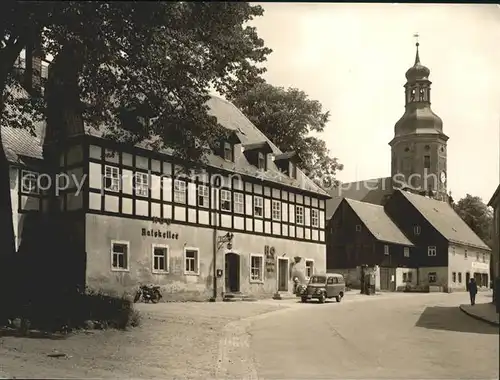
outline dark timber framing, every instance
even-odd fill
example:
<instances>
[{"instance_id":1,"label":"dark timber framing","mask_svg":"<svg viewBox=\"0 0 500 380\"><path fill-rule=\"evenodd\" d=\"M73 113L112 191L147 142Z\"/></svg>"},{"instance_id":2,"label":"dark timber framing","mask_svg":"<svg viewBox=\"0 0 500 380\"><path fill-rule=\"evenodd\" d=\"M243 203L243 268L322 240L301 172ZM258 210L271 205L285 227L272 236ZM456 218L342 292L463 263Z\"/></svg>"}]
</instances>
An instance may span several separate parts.
<instances>
[{"instance_id":1,"label":"dark timber framing","mask_svg":"<svg viewBox=\"0 0 500 380\"><path fill-rule=\"evenodd\" d=\"M195 180L191 181L181 175L175 175L177 169L183 167L190 170L186 163L161 153L135 147L126 146L110 141L90 136L80 136L69 141L68 148L59 150L65 157L69 148L79 144L83 152L83 162L68 165L66 156L60 170L66 172L73 168L81 168L87 179L83 188L82 211L87 213L142 220L151 220L153 216L153 203L159 206L161 219L169 218L165 214L164 205L171 206L171 218L173 223L181 225L190 225L208 228L214 228L213 213L218 213L217 227L227 231L252 234L322 244L326 244L326 200L328 196L293 187L288 186L243 174L221 170L210 166L205 168L206 182L195 176ZM106 190L102 181L101 189L91 188L89 182L89 171L90 163L99 164L104 179L106 165L116 167L122 179L124 170L130 170L132 174L148 172L149 196L141 196L136 193L134 185L130 194L125 193L121 182L118 192ZM241 186L237 189L235 185L237 179L233 177L232 182L223 187L231 192L231 211L220 210L221 202L220 192L217 201L218 205L214 204L214 187L210 186L214 175L237 176L242 178ZM312 212L309 212L309 225L305 226L306 212L303 213L304 225L296 225L296 211L297 205L317 209L319 218L323 210L323 228L320 228L322 221L318 220L318 227L312 227ZM184 204L175 202L174 179L184 180L186 183ZM199 184L209 187L208 207L199 207ZM254 218L254 196L263 197L263 217ZM106 211L106 195L118 197L118 212ZM171 201L166 200L164 196L162 175L171 177ZM90 193L101 194L101 210L90 209L89 204ZM234 191L243 194L243 213L235 213ZM152 175L160 176L160 188L158 199L152 197ZM136 200L148 201L147 215L137 215ZM280 220L273 220L273 200L280 200ZM123 199L132 199L132 214L123 213ZM91 157L89 152L91 144L101 149L100 158ZM185 208L184 221L175 219L176 208ZM137 167L137 155L147 160L147 167ZM207 223L200 223L200 211L209 213ZM123 159L123 154L131 154L132 165L127 165ZM255 231L256 219L263 221L261 233ZM222 225L223 215L231 216L230 223ZM242 218L241 228L236 228L235 218ZM107 157L105 153L112 151L115 156L114 160ZM195 211L195 220L190 219L190 209ZM290 204L294 207L293 221L290 215ZM153 160L159 161L159 167L153 168ZM74 188L63 192L68 193L74 192ZM247 196L250 196L251 202L247 202ZM300 239L297 232L302 230ZM194 204L190 199L194 194ZM288 215L284 222L283 214ZM64 209L67 210L67 205L65 200ZM252 208L249 216L248 206ZM23 211L19 202L19 211ZM282 232L286 225L286 234ZM265 210L267 202L269 210ZM19 201L22 195L19 191ZM27 168L23 170L37 170ZM219 184L212 184L221 188ZM290 236L293 229L294 236Z\"/></svg>"}]
</instances>

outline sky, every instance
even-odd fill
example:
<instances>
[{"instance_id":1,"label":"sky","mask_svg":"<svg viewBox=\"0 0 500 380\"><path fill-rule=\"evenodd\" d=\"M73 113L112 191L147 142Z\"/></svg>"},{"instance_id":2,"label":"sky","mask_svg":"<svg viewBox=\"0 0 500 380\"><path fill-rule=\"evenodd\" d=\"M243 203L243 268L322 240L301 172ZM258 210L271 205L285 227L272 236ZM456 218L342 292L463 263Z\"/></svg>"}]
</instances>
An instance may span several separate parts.
<instances>
[{"instance_id":1,"label":"sky","mask_svg":"<svg viewBox=\"0 0 500 380\"><path fill-rule=\"evenodd\" d=\"M272 85L297 88L306 92L311 99L319 100L332 116L322 136L331 152L345 167L336 177L343 182L390 176L390 148L388 144L394 133L394 125L404 113L404 97L405 71L413 65L415 57L415 33L419 34L421 63L430 69L432 110L443 119L443 132L448 135L448 188L456 201L468 193L479 196L487 203L500 181L500 8L493 4L464 5L450 4L445 5L423 4L262 3L265 14L251 22L272 52L266 63L265 79Z\"/></svg>"}]
</instances>

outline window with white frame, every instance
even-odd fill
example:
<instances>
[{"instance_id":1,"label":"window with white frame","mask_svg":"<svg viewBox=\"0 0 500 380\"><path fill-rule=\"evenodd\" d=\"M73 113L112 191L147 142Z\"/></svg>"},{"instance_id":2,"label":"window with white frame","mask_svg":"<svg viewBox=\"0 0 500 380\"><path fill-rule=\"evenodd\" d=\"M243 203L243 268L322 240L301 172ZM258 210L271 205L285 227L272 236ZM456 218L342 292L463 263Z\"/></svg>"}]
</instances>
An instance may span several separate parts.
<instances>
[{"instance_id":1,"label":"window with white frame","mask_svg":"<svg viewBox=\"0 0 500 380\"><path fill-rule=\"evenodd\" d=\"M311 209L311 226L314 227L318 227L319 225L319 211L316 209Z\"/></svg>"},{"instance_id":2,"label":"window with white frame","mask_svg":"<svg viewBox=\"0 0 500 380\"><path fill-rule=\"evenodd\" d=\"M436 246L428 246L428 256L436 256L437 254Z\"/></svg>"},{"instance_id":3,"label":"window with white frame","mask_svg":"<svg viewBox=\"0 0 500 380\"><path fill-rule=\"evenodd\" d=\"M253 197L254 205L254 216L259 217L263 217L263 198L261 197L255 196Z\"/></svg>"},{"instance_id":4,"label":"window with white frame","mask_svg":"<svg viewBox=\"0 0 500 380\"><path fill-rule=\"evenodd\" d=\"M116 241L112 243L112 250L111 254L112 268L114 270L128 270L129 254L129 242L122 242Z\"/></svg>"},{"instance_id":5,"label":"window with white frame","mask_svg":"<svg viewBox=\"0 0 500 380\"><path fill-rule=\"evenodd\" d=\"M263 281L263 257L259 255L251 255L251 278L250 276L251 281Z\"/></svg>"},{"instance_id":6,"label":"window with white frame","mask_svg":"<svg viewBox=\"0 0 500 380\"><path fill-rule=\"evenodd\" d=\"M174 202L179 203L186 203L186 182L182 180L176 180L178 179L174 180Z\"/></svg>"},{"instance_id":7,"label":"window with white frame","mask_svg":"<svg viewBox=\"0 0 500 380\"><path fill-rule=\"evenodd\" d=\"M420 235L421 231L421 227L419 225L415 225L414 228L414 235Z\"/></svg>"},{"instance_id":8,"label":"window with white frame","mask_svg":"<svg viewBox=\"0 0 500 380\"><path fill-rule=\"evenodd\" d=\"M384 245L384 255L389 255L389 245Z\"/></svg>"},{"instance_id":9,"label":"window with white frame","mask_svg":"<svg viewBox=\"0 0 500 380\"><path fill-rule=\"evenodd\" d=\"M437 276L436 272L432 272L428 273L428 282L431 283L435 283L437 279Z\"/></svg>"},{"instance_id":10,"label":"window with white frame","mask_svg":"<svg viewBox=\"0 0 500 380\"><path fill-rule=\"evenodd\" d=\"M272 203L272 219L275 220L281 220L281 201L273 200Z\"/></svg>"},{"instance_id":11,"label":"window with white frame","mask_svg":"<svg viewBox=\"0 0 500 380\"><path fill-rule=\"evenodd\" d=\"M153 272L160 273L167 273L169 269L168 246L164 245L157 244L153 244L153 253L152 251L153 259L152 257L153 265Z\"/></svg>"},{"instance_id":12,"label":"window with white frame","mask_svg":"<svg viewBox=\"0 0 500 380\"><path fill-rule=\"evenodd\" d=\"M184 252L185 260L185 274L199 274L199 250L196 248L185 248Z\"/></svg>"},{"instance_id":13,"label":"window with white frame","mask_svg":"<svg viewBox=\"0 0 500 380\"><path fill-rule=\"evenodd\" d=\"M404 247L404 257L410 257L410 248L408 247Z\"/></svg>"},{"instance_id":14,"label":"window with white frame","mask_svg":"<svg viewBox=\"0 0 500 380\"><path fill-rule=\"evenodd\" d=\"M296 224L300 224L300 225L304 224L304 208L301 206L296 206Z\"/></svg>"},{"instance_id":15,"label":"window with white frame","mask_svg":"<svg viewBox=\"0 0 500 380\"><path fill-rule=\"evenodd\" d=\"M244 194L242 193L235 192L234 194L233 192L234 202L234 212L239 214L243 214L244 212Z\"/></svg>"},{"instance_id":16,"label":"window with white frame","mask_svg":"<svg viewBox=\"0 0 500 380\"><path fill-rule=\"evenodd\" d=\"M305 267L306 277L310 278L314 273L314 261L312 260L306 260L305 263Z\"/></svg>"},{"instance_id":17,"label":"window with white frame","mask_svg":"<svg viewBox=\"0 0 500 380\"><path fill-rule=\"evenodd\" d=\"M198 206L206 208L209 207L209 187L204 185L198 185Z\"/></svg>"},{"instance_id":18,"label":"window with white frame","mask_svg":"<svg viewBox=\"0 0 500 380\"><path fill-rule=\"evenodd\" d=\"M264 170L266 169L266 161L264 153L260 152L258 154L258 168Z\"/></svg>"},{"instance_id":19,"label":"window with white frame","mask_svg":"<svg viewBox=\"0 0 500 380\"><path fill-rule=\"evenodd\" d=\"M226 142L224 144L224 159L228 161L233 161L233 147L230 143Z\"/></svg>"},{"instance_id":20,"label":"window with white frame","mask_svg":"<svg viewBox=\"0 0 500 380\"><path fill-rule=\"evenodd\" d=\"M231 192L228 190L224 190L223 188L220 192L220 206L222 211L230 211L232 210L231 205Z\"/></svg>"},{"instance_id":21,"label":"window with white frame","mask_svg":"<svg viewBox=\"0 0 500 380\"><path fill-rule=\"evenodd\" d=\"M38 185L38 173L32 171L24 170L21 173L21 192L25 193L38 194L39 190Z\"/></svg>"},{"instance_id":22,"label":"window with white frame","mask_svg":"<svg viewBox=\"0 0 500 380\"><path fill-rule=\"evenodd\" d=\"M134 176L134 178L135 184L134 182L135 191L136 195L143 196L148 196L149 185L149 175L146 173L136 172Z\"/></svg>"},{"instance_id":23,"label":"window with white frame","mask_svg":"<svg viewBox=\"0 0 500 380\"><path fill-rule=\"evenodd\" d=\"M117 167L106 165L105 168L104 185L105 189L109 191L118 192L120 189L120 179L119 168Z\"/></svg>"}]
</instances>

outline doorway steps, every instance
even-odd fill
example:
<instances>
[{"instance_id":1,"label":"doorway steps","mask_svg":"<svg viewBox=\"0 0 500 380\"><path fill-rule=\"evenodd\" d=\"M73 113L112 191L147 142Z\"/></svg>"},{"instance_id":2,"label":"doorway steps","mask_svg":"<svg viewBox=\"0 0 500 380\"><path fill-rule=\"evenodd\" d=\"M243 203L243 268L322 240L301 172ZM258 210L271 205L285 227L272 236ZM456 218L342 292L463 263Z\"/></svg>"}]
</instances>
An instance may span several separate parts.
<instances>
[{"instance_id":1,"label":"doorway steps","mask_svg":"<svg viewBox=\"0 0 500 380\"><path fill-rule=\"evenodd\" d=\"M245 301L249 302L253 301L257 301L257 299L239 292L232 292L230 293L225 293L223 299L224 302L232 302Z\"/></svg>"}]
</instances>

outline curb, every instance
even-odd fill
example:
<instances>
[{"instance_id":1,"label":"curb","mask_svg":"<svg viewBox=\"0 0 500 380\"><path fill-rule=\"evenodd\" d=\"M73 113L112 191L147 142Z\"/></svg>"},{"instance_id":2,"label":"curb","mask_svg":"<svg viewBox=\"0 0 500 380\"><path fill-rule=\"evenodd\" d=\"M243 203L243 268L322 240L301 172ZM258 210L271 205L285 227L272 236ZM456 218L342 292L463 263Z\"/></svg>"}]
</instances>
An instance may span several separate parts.
<instances>
[{"instance_id":1,"label":"curb","mask_svg":"<svg viewBox=\"0 0 500 380\"><path fill-rule=\"evenodd\" d=\"M459 308L462 312L471 317L475 319L486 323L493 326L498 327L500 326L500 324L496 322L489 320L471 313L466 310L461 306L459 306Z\"/></svg>"}]
</instances>

